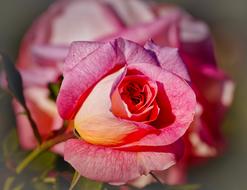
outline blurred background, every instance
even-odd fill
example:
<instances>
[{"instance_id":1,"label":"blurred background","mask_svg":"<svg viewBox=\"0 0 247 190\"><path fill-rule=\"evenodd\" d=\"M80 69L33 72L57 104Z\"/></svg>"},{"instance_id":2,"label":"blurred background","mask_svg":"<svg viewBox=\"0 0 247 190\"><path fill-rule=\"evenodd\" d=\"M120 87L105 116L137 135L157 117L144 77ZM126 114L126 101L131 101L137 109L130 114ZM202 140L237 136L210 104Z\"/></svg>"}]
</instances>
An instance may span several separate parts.
<instances>
[{"instance_id":1,"label":"blurred background","mask_svg":"<svg viewBox=\"0 0 247 190\"><path fill-rule=\"evenodd\" d=\"M221 189L228 190L247 190L247 184L246 176L247 166L247 76L247 1L245 0L237 0L233 1L227 0L185 0L187 1L175 0L165 1L165 0L159 2L166 2L176 4L183 7L195 17L205 20L209 25L212 31L215 41L217 56L220 67L233 78L236 83L236 89L234 101L232 106L226 117L224 124L224 133L228 140L228 148L225 154L219 158L210 161L205 165L191 169L188 182L202 184L202 190L217 190ZM21 38L34 19L44 11L53 0L0 0L0 50L6 52L15 60L17 53ZM1 117L0 122L1 125L14 126L13 118L12 112L10 110L10 103L9 98L0 98L1 107L0 112ZM0 136L3 137L8 129L4 128L0 126ZM4 169L0 165L0 173L2 173L0 177L4 174Z\"/></svg>"}]
</instances>

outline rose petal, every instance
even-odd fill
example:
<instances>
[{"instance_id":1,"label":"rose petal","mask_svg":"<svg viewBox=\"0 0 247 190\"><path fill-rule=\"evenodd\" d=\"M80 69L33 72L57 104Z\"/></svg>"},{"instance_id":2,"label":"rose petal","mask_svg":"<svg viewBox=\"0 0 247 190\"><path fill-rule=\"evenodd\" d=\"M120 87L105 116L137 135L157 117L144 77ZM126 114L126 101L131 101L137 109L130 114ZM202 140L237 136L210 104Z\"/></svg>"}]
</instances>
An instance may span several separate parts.
<instances>
[{"instance_id":1,"label":"rose petal","mask_svg":"<svg viewBox=\"0 0 247 190\"><path fill-rule=\"evenodd\" d=\"M44 67L41 68L40 66L36 66L30 69L24 69L20 68L18 69L22 77L24 88L35 86L33 87L47 87L47 84L50 82L56 81L60 75L61 74L59 70L59 69L44 68Z\"/></svg>"},{"instance_id":2,"label":"rose petal","mask_svg":"<svg viewBox=\"0 0 247 190\"><path fill-rule=\"evenodd\" d=\"M145 42L151 39L158 42L160 41L160 34L162 34L162 38L163 42L165 38L166 41L165 44L169 44L176 45L173 43L175 43L173 37L169 36L172 34L169 31L176 22L177 24L179 20L181 15L181 11L178 9L173 8L175 9L168 9L166 13L162 17L158 18L153 22L144 23L138 24L135 26L125 29L121 30L121 31L114 34L109 35L108 37L106 36L100 39L105 41L120 37L136 42L136 43L145 44Z\"/></svg>"},{"instance_id":3,"label":"rose petal","mask_svg":"<svg viewBox=\"0 0 247 190\"><path fill-rule=\"evenodd\" d=\"M133 65L127 67L130 69L135 69L141 72L152 79L157 81L162 84L171 105L171 110L175 117L174 123L170 125L165 127L161 129L162 132L158 135L151 134L146 136L139 141L127 145L124 147L139 146L160 146L169 144L175 141L183 135L188 128L194 117L196 105L196 101L194 92L186 82L179 77L156 66L152 65L147 66L143 65L142 66L133 64Z\"/></svg>"},{"instance_id":4,"label":"rose petal","mask_svg":"<svg viewBox=\"0 0 247 190\"><path fill-rule=\"evenodd\" d=\"M51 45L35 45L32 47L32 51L34 58L36 61L40 59L42 61L37 61L40 62L52 61L56 62L60 61L64 61L64 60L67 55L69 51L69 47L65 46Z\"/></svg>"},{"instance_id":5,"label":"rose petal","mask_svg":"<svg viewBox=\"0 0 247 190\"><path fill-rule=\"evenodd\" d=\"M58 109L61 116L65 119L71 119L74 115L79 107L83 102L88 94L92 89L95 84L106 75L117 70L126 64L153 64L157 65L156 57L154 55L137 44L129 41L124 40L120 38L108 43L88 42L76 42L72 43L68 56L65 61L64 70L64 79L57 100Z\"/></svg>"},{"instance_id":6,"label":"rose petal","mask_svg":"<svg viewBox=\"0 0 247 190\"><path fill-rule=\"evenodd\" d=\"M102 3L97 1L85 0L81 1L75 0L74 1L68 0L64 4L60 3L61 11L60 15L55 19L53 21L52 27L51 44L67 44L73 41L82 40L94 40L99 37L119 30L122 28L122 24L120 20L116 17L113 11L106 3Z\"/></svg>"},{"instance_id":7,"label":"rose petal","mask_svg":"<svg viewBox=\"0 0 247 190\"><path fill-rule=\"evenodd\" d=\"M124 183L130 180L136 179L138 177L142 175L147 175L150 171L157 170L162 170L166 169L176 163L176 152L180 150L182 144L178 143L170 150L165 150L168 152L131 152L114 150L110 148L97 146L89 144L81 140L71 139L66 142L65 147L65 160L71 164L81 175L89 178L94 180L113 183Z\"/></svg>"},{"instance_id":8,"label":"rose petal","mask_svg":"<svg viewBox=\"0 0 247 190\"><path fill-rule=\"evenodd\" d=\"M156 119L159 111L159 108L156 102L154 103L155 98L157 93L157 86L155 82L150 80L149 78L143 75L132 75L126 76L126 72L125 75L120 77L122 78L121 79L116 81L118 81L118 85L114 85L113 88L114 90L112 94L111 92L111 109L114 114L115 115L121 118L128 119L134 121L148 122L152 121ZM122 98L119 91L122 85L126 85L124 84L129 82L127 81L139 81L140 85L142 82L143 88L147 87L149 89L149 93L145 95L145 102L139 106L137 105L127 104ZM136 109L135 113L131 112L131 106L135 108L132 109Z\"/></svg>"},{"instance_id":9,"label":"rose petal","mask_svg":"<svg viewBox=\"0 0 247 190\"><path fill-rule=\"evenodd\" d=\"M113 45L114 44L116 49L119 53L118 55L121 59L121 56L124 56L125 60L126 60L127 64L142 64L144 63L149 64L158 65L158 63L155 54L147 50L138 44L128 40L126 40L122 38L119 38L115 40L114 41Z\"/></svg>"},{"instance_id":10,"label":"rose petal","mask_svg":"<svg viewBox=\"0 0 247 190\"><path fill-rule=\"evenodd\" d=\"M144 23L153 21L155 18L155 16L150 6L148 6L148 4L142 1L137 0L133 0L129 1L123 0L118 1L112 0L107 0L117 13L122 20L123 24L124 22L126 26L131 26L138 23Z\"/></svg>"},{"instance_id":11,"label":"rose petal","mask_svg":"<svg viewBox=\"0 0 247 190\"><path fill-rule=\"evenodd\" d=\"M124 69L123 69L110 75L101 80L93 89L89 95L85 100L79 111L77 113L74 120L74 124L75 128L80 135L84 140L93 144L108 145L114 145L126 143L137 140L141 138L148 133L156 130L150 126L139 126L132 122L129 122L115 118L115 117L110 110L111 108L111 101L110 96L111 88L118 76L122 73Z\"/></svg>"},{"instance_id":12,"label":"rose petal","mask_svg":"<svg viewBox=\"0 0 247 190\"><path fill-rule=\"evenodd\" d=\"M177 48L166 47L162 47L162 48L154 44L153 42L149 41L145 44L145 48L155 52L156 55L162 68L174 73L183 78L189 81L190 79L187 69L180 56Z\"/></svg>"},{"instance_id":13,"label":"rose petal","mask_svg":"<svg viewBox=\"0 0 247 190\"><path fill-rule=\"evenodd\" d=\"M61 116L65 119L71 119L74 115L78 108L85 99L87 94L94 85L103 77L107 74L112 71L117 70L122 63L116 62L115 58L116 58L113 47L108 43L104 44L100 43L87 43L79 42L77 43L73 43L69 54L66 60L64 70L64 79L57 100L58 109Z\"/></svg>"},{"instance_id":14,"label":"rose petal","mask_svg":"<svg viewBox=\"0 0 247 190\"><path fill-rule=\"evenodd\" d=\"M182 58L189 68L198 66L203 65L209 65L216 66L216 60L213 45L212 39L210 34L208 26L204 23L200 21L195 20L189 16L185 15L181 21L180 26L180 43L179 45L180 51Z\"/></svg>"}]
</instances>

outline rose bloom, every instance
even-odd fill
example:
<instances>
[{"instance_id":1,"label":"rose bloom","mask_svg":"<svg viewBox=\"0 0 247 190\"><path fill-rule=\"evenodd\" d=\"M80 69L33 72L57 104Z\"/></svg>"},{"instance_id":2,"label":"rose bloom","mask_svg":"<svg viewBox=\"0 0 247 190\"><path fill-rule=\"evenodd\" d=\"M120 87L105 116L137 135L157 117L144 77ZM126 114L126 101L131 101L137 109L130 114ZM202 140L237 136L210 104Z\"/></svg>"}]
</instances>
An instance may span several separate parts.
<instances>
[{"instance_id":1,"label":"rose bloom","mask_svg":"<svg viewBox=\"0 0 247 190\"><path fill-rule=\"evenodd\" d=\"M81 175L91 179L116 184L121 184L135 179L152 171L164 170L175 164L176 160L182 152L180 141L177 141L185 132L193 120L196 103L194 92L185 80L189 80L186 68L179 56L176 49L165 47L161 48L150 42L146 43L145 48L133 42L120 38L109 42L73 42L65 61L63 74L64 78L57 100L58 110L63 119L73 120L75 129L80 138L68 140L65 144L64 157Z\"/></svg>"},{"instance_id":2,"label":"rose bloom","mask_svg":"<svg viewBox=\"0 0 247 190\"><path fill-rule=\"evenodd\" d=\"M61 74L62 63L68 52L69 44L73 41L108 41L120 36L143 45L150 39L160 46L168 46L178 48L181 57L187 68L190 80L190 84L196 93L197 101L196 115L193 122L183 138L185 145L185 154L179 164L163 173L157 174L160 178L168 183L179 183L184 182L186 169L191 164L195 163L209 157L217 156L222 150L224 143L221 133L220 128L224 115L231 102L233 89L233 83L217 66L210 34L208 27L203 22L196 20L182 10L176 7L161 4L149 3L137 0L118 0L120 1L108 0L94 1L88 0L65 0L54 2L33 24L26 34L21 45L17 63L18 66L24 79L25 91L25 96L42 136L44 140L57 130L62 126L62 121L58 115L55 107L55 103L49 97L50 93L47 88L48 83L56 82ZM17 112L17 122L20 141L22 146L29 149L35 147L36 142L26 118L24 114L18 114L23 111L15 104ZM166 64L166 70L173 71L177 66L171 56L168 62L172 61L175 64ZM167 57L161 57L165 54L158 47L155 51L160 60L168 60ZM147 176L144 181L140 179L136 183L141 186L152 179ZM63 153L63 146L62 144L57 152ZM131 120L139 122L134 115ZM31 90L38 87L39 90ZM130 116L126 112L125 117ZM124 117L122 114L117 117ZM153 46L153 50L158 46ZM143 133L143 138L146 134L147 133Z\"/></svg>"}]
</instances>

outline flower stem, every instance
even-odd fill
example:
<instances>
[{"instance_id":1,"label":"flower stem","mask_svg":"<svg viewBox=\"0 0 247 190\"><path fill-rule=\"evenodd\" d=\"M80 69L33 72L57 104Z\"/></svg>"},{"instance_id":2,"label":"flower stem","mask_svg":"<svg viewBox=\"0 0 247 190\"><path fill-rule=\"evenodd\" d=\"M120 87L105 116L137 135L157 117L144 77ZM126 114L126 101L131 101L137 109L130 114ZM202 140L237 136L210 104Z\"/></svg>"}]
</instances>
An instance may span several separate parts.
<instances>
[{"instance_id":1,"label":"flower stem","mask_svg":"<svg viewBox=\"0 0 247 190\"><path fill-rule=\"evenodd\" d=\"M34 150L18 165L16 169L16 174L20 174L28 165L31 162L40 154L46 150L57 144L73 137L74 136L72 132L71 133L63 134L56 137L52 139L45 142L39 146Z\"/></svg>"},{"instance_id":2,"label":"flower stem","mask_svg":"<svg viewBox=\"0 0 247 190\"><path fill-rule=\"evenodd\" d=\"M75 137L74 136L73 132L69 132L71 133L67 133L54 137L54 138L47 141L43 143L31 152L22 162L18 164L15 171L16 175L20 174L30 163L42 153L57 144L67 140L73 137ZM15 177L13 176L12 175L11 179L6 181L5 184L5 190L6 190L10 189L14 181Z\"/></svg>"}]
</instances>

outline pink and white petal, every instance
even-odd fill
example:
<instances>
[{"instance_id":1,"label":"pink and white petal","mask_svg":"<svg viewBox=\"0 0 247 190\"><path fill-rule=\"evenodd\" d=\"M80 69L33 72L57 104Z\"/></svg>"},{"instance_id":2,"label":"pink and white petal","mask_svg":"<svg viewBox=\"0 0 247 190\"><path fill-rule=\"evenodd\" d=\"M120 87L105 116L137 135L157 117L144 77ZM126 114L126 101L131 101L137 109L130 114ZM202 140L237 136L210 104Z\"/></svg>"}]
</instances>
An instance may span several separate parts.
<instances>
[{"instance_id":1,"label":"pink and white petal","mask_svg":"<svg viewBox=\"0 0 247 190\"><path fill-rule=\"evenodd\" d=\"M80 1L76 0L70 1L72 0L68 0L63 2L65 3L60 7L62 12L55 18L53 18L51 38L50 41L53 44L67 44L73 42L71 41L85 40L89 41L94 40L99 37L118 31L122 28L122 24L120 20L115 16L115 12L105 3L97 1L87 0ZM59 1L58 3L53 5L53 6L61 4Z\"/></svg>"},{"instance_id":2,"label":"pink and white petal","mask_svg":"<svg viewBox=\"0 0 247 190\"><path fill-rule=\"evenodd\" d=\"M69 51L69 46L65 46L51 45L33 45L32 47L32 51L34 59L37 60L42 60L43 62L48 61L54 61L58 62L60 61L64 61ZM37 61L39 62L41 61Z\"/></svg>"},{"instance_id":3,"label":"pink and white petal","mask_svg":"<svg viewBox=\"0 0 247 190\"><path fill-rule=\"evenodd\" d=\"M89 92L97 82L101 80L105 76L111 73L116 71L127 63L128 64L157 64L156 57L139 45L134 43L120 38L108 43L90 42L73 42L68 55L65 61L64 70L64 78L59 95L57 101L58 109L61 116L65 119L72 119L79 106L82 104Z\"/></svg>"},{"instance_id":4,"label":"pink and white petal","mask_svg":"<svg viewBox=\"0 0 247 190\"><path fill-rule=\"evenodd\" d=\"M129 27L138 23L144 23L153 21L155 18L155 16L150 7L147 3L139 0L130 0L132 1L126 0L122 0L118 1L112 0L106 0L113 8L117 14L121 19L124 24Z\"/></svg>"},{"instance_id":5,"label":"pink and white petal","mask_svg":"<svg viewBox=\"0 0 247 190\"><path fill-rule=\"evenodd\" d=\"M144 45L146 41L152 39L156 42L157 41L158 44L160 41L160 34L168 35L165 37L162 36L162 40L166 40L165 44L174 45L174 38L171 34L170 36L170 30L173 26L175 22L176 24L180 18L181 14L181 11L177 9L169 9L166 14L152 22L149 22L141 23L135 26L125 29L124 29L119 32L117 32L103 38L98 38L105 41L113 39L119 37L121 37Z\"/></svg>"},{"instance_id":6,"label":"pink and white petal","mask_svg":"<svg viewBox=\"0 0 247 190\"><path fill-rule=\"evenodd\" d=\"M60 92L57 99L57 104L60 115L65 119L72 119L74 115L87 96L90 91L92 90L93 86L105 76L110 73L118 70L125 63L116 61L116 56L115 51L110 43L90 43L78 42L72 44L69 55L65 62L64 75L64 79L61 88Z\"/></svg>"},{"instance_id":7,"label":"pink and white petal","mask_svg":"<svg viewBox=\"0 0 247 190\"><path fill-rule=\"evenodd\" d=\"M157 170L164 170L170 167L176 163L176 157L174 152L130 152L124 151L114 150L110 148L93 145L87 143L81 140L75 139L70 139L65 144L65 153L64 157L66 161L70 163L81 175L89 178L94 180L112 183L125 183L138 177L142 175L147 175L150 171Z\"/></svg>"},{"instance_id":8,"label":"pink and white petal","mask_svg":"<svg viewBox=\"0 0 247 190\"><path fill-rule=\"evenodd\" d=\"M166 70L176 74L184 79L189 81L190 79L186 66L182 60L180 56L177 48L165 47L160 47L156 45L151 41L149 41L145 44L145 48L152 51L156 54L157 57L161 67Z\"/></svg>"},{"instance_id":9,"label":"pink and white petal","mask_svg":"<svg viewBox=\"0 0 247 190\"><path fill-rule=\"evenodd\" d=\"M132 141L137 140L143 137L147 133L156 131L153 127L149 126L139 126L135 125L135 123L122 120L117 118L112 114L111 110L111 99L110 97L111 89L115 81L124 70L122 67L119 71L107 76L98 83L97 84L85 100L76 115L74 119L74 124L75 128L80 135L84 140L93 144L106 145L116 145L125 143L130 140L130 135Z\"/></svg>"},{"instance_id":10,"label":"pink and white petal","mask_svg":"<svg viewBox=\"0 0 247 190\"><path fill-rule=\"evenodd\" d=\"M132 143L123 147L140 146L161 146L170 144L174 142L182 136L186 131L193 120L195 112L196 106L196 98L194 93L190 86L182 79L176 75L173 74L156 66L152 65L147 66L143 65L142 66L136 65L132 65L127 67L130 69L135 69L141 72L145 75L154 80L161 83L166 93L169 100L171 106L171 110L175 117L175 121L170 125L163 128L160 125L162 133L158 134L151 134L144 137L137 142Z\"/></svg>"},{"instance_id":11,"label":"pink and white petal","mask_svg":"<svg viewBox=\"0 0 247 190\"><path fill-rule=\"evenodd\" d=\"M60 75L61 73L59 69L60 68L54 69L52 69L48 67L46 68L38 66L35 66L29 69L24 69L20 68L18 69L22 77L23 83L25 88L28 87L36 86L37 87L47 87L47 84L50 82L56 81Z\"/></svg>"},{"instance_id":12,"label":"pink and white petal","mask_svg":"<svg viewBox=\"0 0 247 190\"><path fill-rule=\"evenodd\" d=\"M18 57L18 64L22 67L30 66L30 64L34 64L32 54L32 45L69 45L72 41L83 40L94 40L99 37L107 35L113 32L118 32L122 27L121 19L120 21L115 15L115 12L106 4L102 2L87 0L62 0L52 4L45 13L40 16L34 23L25 36L21 44L20 53Z\"/></svg>"}]
</instances>

